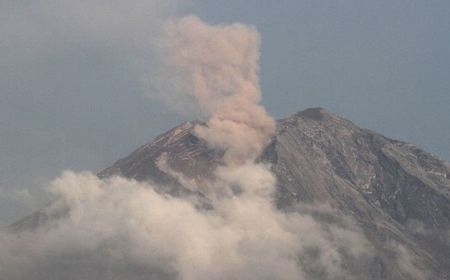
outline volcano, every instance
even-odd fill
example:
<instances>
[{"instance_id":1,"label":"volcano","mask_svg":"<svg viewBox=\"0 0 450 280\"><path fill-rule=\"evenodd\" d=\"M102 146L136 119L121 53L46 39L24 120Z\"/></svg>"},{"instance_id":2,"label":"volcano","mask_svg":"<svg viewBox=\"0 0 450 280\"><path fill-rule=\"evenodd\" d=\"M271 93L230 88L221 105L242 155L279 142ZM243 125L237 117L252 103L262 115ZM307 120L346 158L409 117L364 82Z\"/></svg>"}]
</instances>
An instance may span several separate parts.
<instances>
[{"instance_id":1,"label":"volcano","mask_svg":"<svg viewBox=\"0 0 450 280\"><path fill-rule=\"evenodd\" d=\"M316 220L324 224L338 223L341 216L349 217L360 228L375 250L374 257L363 265L356 266L350 256L344 264L355 276L351 279L444 279L450 279L450 164L430 154L411 144L391 139L366 129L361 128L349 121L323 108L310 108L278 121L275 135L258 160L269 165L277 180L277 188L274 202L280 211L293 211L299 203L303 205L326 205L334 210L332 214L311 213ZM205 194L207 186L204 182L214 177L214 169L222 164L223 151L211 148L201 139L197 137L194 131L195 126L206 124L196 121L184 123L163 134L97 174L101 178L120 176L140 181L150 181L161 187L156 191L178 197L191 196L204 198L206 207L208 203ZM63 219L67 212L44 209L12 225L11 230L18 232L33 230L58 219ZM307 273L311 279L323 279L320 272L312 268ZM402 268L404 258L411 261Z\"/></svg>"}]
</instances>

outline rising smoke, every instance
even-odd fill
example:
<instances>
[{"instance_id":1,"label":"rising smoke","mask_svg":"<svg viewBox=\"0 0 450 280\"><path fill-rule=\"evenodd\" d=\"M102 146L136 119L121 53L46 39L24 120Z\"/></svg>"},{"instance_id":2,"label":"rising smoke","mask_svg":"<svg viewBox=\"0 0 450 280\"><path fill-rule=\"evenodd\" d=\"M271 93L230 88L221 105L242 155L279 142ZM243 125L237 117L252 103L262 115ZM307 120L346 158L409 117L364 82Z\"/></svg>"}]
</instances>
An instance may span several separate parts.
<instances>
[{"instance_id":1,"label":"rising smoke","mask_svg":"<svg viewBox=\"0 0 450 280\"><path fill-rule=\"evenodd\" d=\"M197 135L206 140L211 147L222 149L226 151L225 158L226 163L252 161L260 154L263 148L268 142L275 129L275 122L259 104L261 97L258 75L259 65L259 48L260 42L259 33L253 28L240 24L210 26L194 16L188 16L178 21L170 23L166 29L165 46L168 51L169 63L181 73L177 79L185 84L183 88L196 98L202 110L210 115L207 126L200 126L196 128Z\"/></svg>"},{"instance_id":2,"label":"rising smoke","mask_svg":"<svg viewBox=\"0 0 450 280\"><path fill-rule=\"evenodd\" d=\"M273 204L276 181L268 166L255 161L274 133L275 123L260 104L261 95L258 78L259 34L254 28L240 24L210 26L193 15L167 23L163 29L162 44L167 56L165 69L172 69L171 82L198 101L199 106L209 118L206 125L198 125L194 132L211 147L225 151L223 164L217 168L212 185L214 190L208 198L212 209L204 209L189 200L155 192L155 185L116 177L102 180L90 173L66 172L54 181L50 189L57 201L44 211L55 219L32 231L0 234L0 279L188 279L312 279L307 275L313 275L317 279L350 279L342 255L353 257L355 264L371 257L372 248L361 231L350 222L346 221L326 226L316 221L308 211L281 212ZM321 208L313 210L331 215L332 210Z\"/></svg>"}]
</instances>

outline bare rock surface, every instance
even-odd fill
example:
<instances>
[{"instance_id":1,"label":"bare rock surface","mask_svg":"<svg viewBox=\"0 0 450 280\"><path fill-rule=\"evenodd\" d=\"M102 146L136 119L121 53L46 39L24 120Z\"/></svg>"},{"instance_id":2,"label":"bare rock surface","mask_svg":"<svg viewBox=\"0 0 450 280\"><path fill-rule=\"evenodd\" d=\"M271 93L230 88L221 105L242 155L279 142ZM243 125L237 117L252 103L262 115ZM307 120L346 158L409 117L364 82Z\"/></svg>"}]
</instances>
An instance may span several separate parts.
<instances>
[{"instance_id":1,"label":"bare rock surface","mask_svg":"<svg viewBox=\"0 0 450 280\"><path fill-rule=\"evenodd\" d=\"M259 160L270 164L273 172L277 178L276 206L283 211L292 211L300 203L304 205L328 205L335 210L335 214L328 217L316 217L324 223L335 222L342 216L349 217L360 228L376 250L374 259L362 267L353 267L351 258L347 264L349 269L355 271L356 279L412 279L399 269L403 258L408 258L417 270L423 272L423 279L450 279L450 164L408 143L390 139L369 130L363 129L347 120L321 108L310 108L277 122L277 132ZM118 175L141 181L151 180L164 187L160 191L174 195L201 194L204 179L214 176L213 171L220 163L223 152L212 150L192 132L196 125L205 125L198 122L187 122L161 135L98 174L100 178ZM17 230L35 227L49 219L43 210L11 226ZM196 185L200 189L192 190L188 185ZM311 279L321 279L319 275Z\"/></svg>"}]
</instances>

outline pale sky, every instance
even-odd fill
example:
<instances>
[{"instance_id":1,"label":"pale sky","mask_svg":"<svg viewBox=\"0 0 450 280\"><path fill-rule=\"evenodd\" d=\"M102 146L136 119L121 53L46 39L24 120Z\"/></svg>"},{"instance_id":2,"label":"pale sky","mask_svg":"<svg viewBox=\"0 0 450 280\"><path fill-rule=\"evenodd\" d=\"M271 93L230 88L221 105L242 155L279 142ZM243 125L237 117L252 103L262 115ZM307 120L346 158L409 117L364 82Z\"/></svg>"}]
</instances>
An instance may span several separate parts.
<instances>
[{"instance_id":1,"label":"pale sky","mask_svg":"<svg viewBox=\"0 0 450 280\"><path fill-rule=\"evenodd\" d=\"M157 59L150 50L155 42L159 24L171 16L193 13L210 23L228 23L237 21L256 26L262 37L261 72L263 103L271 114L280 119L308 107L324 107L351 120L360 126L374 130L389 137L413 143L446 160L450 158L450 1L396 0L363 1L359 0L324 0L244 1L230 0L164 1L160 0L102 1L0 0L0 224L7 224L27 214L47 199L39 190L65 169L99 171L159 134L185 120L196 117L195 112L182 114L151 98L151 90L143 86L143 79L152 78ZM38 199L32 199L38 193Z\"/></svg>"}]
</instances>

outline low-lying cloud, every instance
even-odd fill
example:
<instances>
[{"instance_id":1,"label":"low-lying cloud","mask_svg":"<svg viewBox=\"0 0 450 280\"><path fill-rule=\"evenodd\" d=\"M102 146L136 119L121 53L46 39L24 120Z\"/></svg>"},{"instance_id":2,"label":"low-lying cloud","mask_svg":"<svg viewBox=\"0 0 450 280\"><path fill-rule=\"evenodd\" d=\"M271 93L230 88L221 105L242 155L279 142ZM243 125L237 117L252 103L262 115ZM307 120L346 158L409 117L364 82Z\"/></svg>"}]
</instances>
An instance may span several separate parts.
<instances>
[{"instance_id":1,"label":"low-lying cloud","mask_svg":"<svg viewBox=\"0 0 450 280\"><path fill-rule=\"evenodd\" d=\"M243 170L236 170L235 176L227 176L229 183L247 185L247 190L238 196L224 196L220 199L212 200L213 210L205 210L188 201L155 192L152 185L118 177L102 180L90 173L80 173L66 172L52 183L51 190L60 205L47 209L47 215L66 207L68 214L33 231L26 231L16 234L1 233L0 252L0 277L6 279L213 279L305 279L305 271L313 269L320 270L326 279L334 279L339 275L345 275L342 254L349 254L358 259L370 256L371 246L360 231L350 225L336 224L328 228L314 220L310 214L280 212L275 209L269 198L274 178L268 176L263 167L243 166ZM247 173L254 168L252 176L243 177L240 172Z\"/></svg>"}]
</instances>

